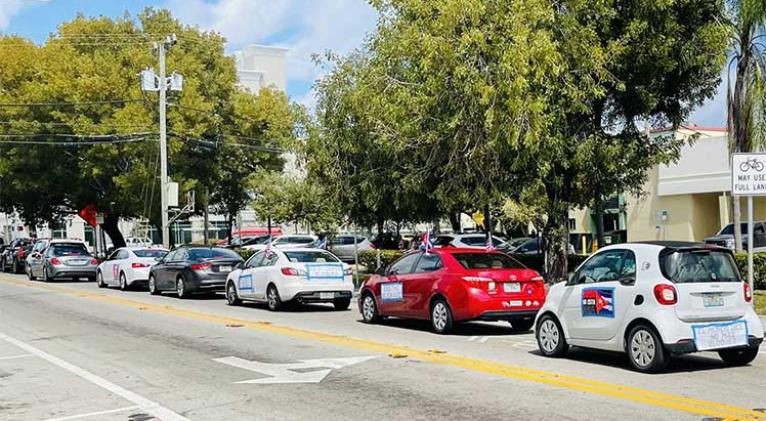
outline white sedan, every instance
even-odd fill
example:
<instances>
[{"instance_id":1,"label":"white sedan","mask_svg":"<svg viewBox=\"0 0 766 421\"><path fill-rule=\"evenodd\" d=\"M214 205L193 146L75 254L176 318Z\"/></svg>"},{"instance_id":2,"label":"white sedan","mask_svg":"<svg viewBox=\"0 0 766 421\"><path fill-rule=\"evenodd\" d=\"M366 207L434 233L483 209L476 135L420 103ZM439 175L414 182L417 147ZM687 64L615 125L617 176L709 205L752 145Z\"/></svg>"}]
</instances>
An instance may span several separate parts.
<instances>
[{"instance_id":1,"label":"white sedan","mask_svg":"<svg viewBox=\"0 0 766 421\"><path fill-rule=\"evenodd\" d=\"M312 303L331 303L339 310L347 309L350 305L354 287L351 268L327 250L308 248L276 249L262 250L257 252L240 267L229 273L226 285L226 297L230 305L236 305L243 301L257 301L266 302L270 311L278 311L285 302Z\"/></svg>"},{"instance_id":2,"label":"white sedan","mask_svg":"<svg viewBox=\"0 0 766 421\"><path fill-rule=\"evenodd\" d=\"M672 356L701 351L715 351L726 364L734 366L745 365L755 360L764 337L763 326L752 305L752 294L747 283L742 280L730 250L702 244L681 242L654 242L621 244L603 248L579 266L570 281L552 286L545 304L538 314L534 328L540 352L551 357L563 356L570 345L627 353L629 362L639 372L656 372L664 369Z\"/></svg>"},{"instance_id":3,"label":"white sedan","mask_svg":"<svg viewBox=\"0 0 766 421\"><path fill-rule=\"evenodd\" d=\"M100 288L111 286L119 286L121 290L126 290L139 284L146 284L148 281L150 268L161 258L166 255L169 251L160 248L142 247L124 247L115 250L107 259L98 266L97 273L97 284Z\"/></svg>"}]
</instances>

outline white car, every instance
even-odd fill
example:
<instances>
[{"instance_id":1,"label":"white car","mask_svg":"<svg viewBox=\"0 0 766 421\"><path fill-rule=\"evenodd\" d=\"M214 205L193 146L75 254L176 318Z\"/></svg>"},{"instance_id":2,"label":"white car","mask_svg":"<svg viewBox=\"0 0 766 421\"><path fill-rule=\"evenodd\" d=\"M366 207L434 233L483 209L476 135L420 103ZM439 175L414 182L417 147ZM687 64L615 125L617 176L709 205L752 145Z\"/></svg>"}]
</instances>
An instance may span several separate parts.
<instances>
[{"instance_id":1,"label":"white car","mask_svg":"<svg viewBox=\"0 0 766 421\"><path fill-rule=\"evenodd\" d=\"M450 234L438 235L434 243L435 246L440 247L449 246L461 248L486 248L487 244L487 239L486 234L478 233L472 233L470 234ZM497 248L505 244L504 240L496 236L492 236L493 246Z\"/></svg>"},{"instance_id":2,"label":"white car","mask_svg":"<svg viewBox=\"0 0 766 421\"><path fill-rule=\"evenodd\" d=\"M569 281L551 286L545 304L538 313L535 325L535 333L540 351L546 356L557 357L564 355L570 345L627 353L631 365L640 372L656 372L664 369L672 356L701 351L717 351L721 359L729 365L746 365L755 359L764 336L763 326L752 306L752 294L747 283L742 280L730 250L704 244L680 242L653 242L621 244L603 248L581 264Z\"/></svg>"},{"instance_id":3,"label":"white car","mask_svg":"<svg viewBox=\"0 0 766 421\"><path fill-rule=\"evenodd\" d=\"M318 239L318 237L311 235L283 235L279 237L272 240L272 246L277 247L284 249L293 248L305 248L309 247L312 243Z\"/></svg>"},{"instance_id":4,"label":"white car","mask_svg":"<svg viewBox=\"0 0 766 421\"><path fill-rule=\"evenodd\" d=\"M98 267L96 277L97 285L102 288L112 286L118 286L122 290L127 290L140 284L145 285L148 281L150 269L160 259L168 253L166 249L146 247L124 247L114 250Z\"/></svg>"},{"instance_id":5,"label":"white car","mask_svg":"<svg viewBox=\"0 0 766 421\"><path fill-rule=\"evenodd\" d=\"M272 248L268 255L266 250L258 251L245 262L243 267L235 269L228 275L226 285L226 297L230 305L236 305L244 301L257 301L266 302L270 311L278 311L284 303L291 301L301 303L333 303L336 309L343 310L349 308L354 288L351 268L329 252L321 249L306 248L282 249Z\"/></svg>"}]
</instances>

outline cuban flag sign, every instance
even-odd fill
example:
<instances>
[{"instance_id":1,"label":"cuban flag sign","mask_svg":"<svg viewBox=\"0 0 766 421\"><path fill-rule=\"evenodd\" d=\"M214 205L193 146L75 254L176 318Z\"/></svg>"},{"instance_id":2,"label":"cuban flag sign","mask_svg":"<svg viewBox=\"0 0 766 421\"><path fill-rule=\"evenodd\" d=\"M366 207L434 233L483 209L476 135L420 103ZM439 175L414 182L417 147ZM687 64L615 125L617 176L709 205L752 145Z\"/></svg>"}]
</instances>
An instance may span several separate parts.
<instances>
[{"instance_id":1,"label":"cuban flag sign","mask_svg":"<svg viewBox=\"0 0 766 421\"><path fill-rule=\"evenodd\" d=\"M273 237L269 236L264 252L266 257L270 257L272 253L272 238Z\"/></svg>"},{"instance_id":2,"label":"cuban flag sign","mask_svg":"<svg viewBox=\"0 0 766 421\"><path fill-rule=\"evenodd\" d=\"M615 316L614 297L614 288L586 288L582 290L581 312L583 317L599 317L614 318Z\"/></svg>"},{"instance_id":3,"label":"cuban flag sign","mask_svg":"<svg viewBox=\"0 0 766 421\"><path fill-rule=\"evenodd\" d=\"M426 252L424 253L429 253L434 247L432 241L431 242L431 237L429 232L425 232L427 233L424 233L421 239L421 243L419 248L420 250Z\"/></svg>"}]
</instances>

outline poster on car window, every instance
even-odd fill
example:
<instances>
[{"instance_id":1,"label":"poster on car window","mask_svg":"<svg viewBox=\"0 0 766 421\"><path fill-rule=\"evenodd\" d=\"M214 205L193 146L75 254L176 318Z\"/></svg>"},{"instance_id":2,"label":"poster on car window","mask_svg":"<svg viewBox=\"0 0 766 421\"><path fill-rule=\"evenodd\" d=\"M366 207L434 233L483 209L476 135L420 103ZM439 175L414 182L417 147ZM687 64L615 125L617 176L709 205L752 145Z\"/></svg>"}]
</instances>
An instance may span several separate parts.
<instances>
[{"instance_id":1,"label":"poster on car window","mask_svg":"<svg viewBox=\"0 0 766 421\"><path fill-rule=\"evenodd\" d=\"M403 284L400 282L381 283L381 300L385 302L390 302L403 301Z\"/></svg>"},{"instance_id":2,"label":"poster on car window","mask_svg":"<svg viewBox=\"0 0 766 421\"><path fill-rule=\"evenodd\" d=\"M692 326L694 341L698 351L710 350L745 345L748 343L748 331L746 321L736 321L728 323L718 323Z\"/></svg>"},{"instance_id":3,"label":"poster on car window","mask_svg":"<svg viewBox=\"0 0 766 421\"><path fill-rule=\"evenodd\" d=\"M342 281L344 277L344 267L340 264L306 264L307 274L308 281L314 280L331 281Z\"/></svg>"}]
</instances>

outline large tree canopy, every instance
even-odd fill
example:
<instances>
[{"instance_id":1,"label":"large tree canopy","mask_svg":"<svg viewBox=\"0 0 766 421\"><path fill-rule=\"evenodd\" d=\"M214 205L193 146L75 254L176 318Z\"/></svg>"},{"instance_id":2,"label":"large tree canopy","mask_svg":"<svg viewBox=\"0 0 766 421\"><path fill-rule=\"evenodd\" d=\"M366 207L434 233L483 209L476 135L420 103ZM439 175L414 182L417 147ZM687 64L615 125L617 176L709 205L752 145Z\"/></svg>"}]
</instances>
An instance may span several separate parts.
<instances>
[{"instance_id":1,"label":"large tree canopy","mask_svg":"<svg viewBox=\"0 0 766 421\"><path fill-rule=\"evenodd\" d=\"M29 224L52 222L91 203L109 215L104 226L116 246L123 242L116 223L119 217L145 217L159 224L158 149L158 110L156 93L142 93L137 73L158 63L151 44L175 33L179 40L167 54L167 72L177 71L185 77L183 92L169 94L168 122L170 179L180 182L183 190L208 191L213 205L234 214L249 201L244 180L258 168L281 169L281 148L293 138L293 121L298 109L290 105L284 93L263 89L257 96L238 87L234 61L225 55L222 36L183 25L164 10L147 9L135 19L79 18L63 24L40 46L16 37L0 37L0 202L3 211L18 211Z\"/></svg>"}]
</instances>

